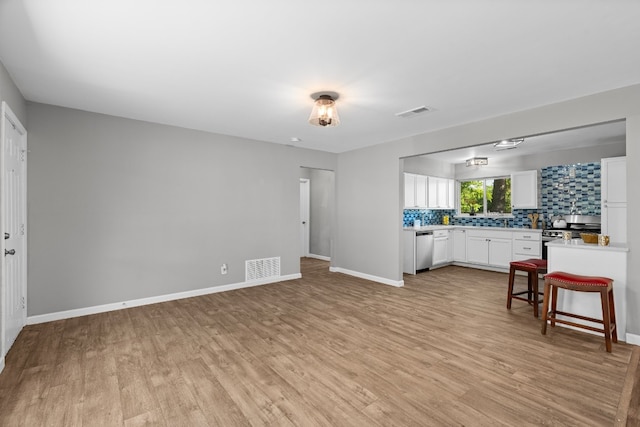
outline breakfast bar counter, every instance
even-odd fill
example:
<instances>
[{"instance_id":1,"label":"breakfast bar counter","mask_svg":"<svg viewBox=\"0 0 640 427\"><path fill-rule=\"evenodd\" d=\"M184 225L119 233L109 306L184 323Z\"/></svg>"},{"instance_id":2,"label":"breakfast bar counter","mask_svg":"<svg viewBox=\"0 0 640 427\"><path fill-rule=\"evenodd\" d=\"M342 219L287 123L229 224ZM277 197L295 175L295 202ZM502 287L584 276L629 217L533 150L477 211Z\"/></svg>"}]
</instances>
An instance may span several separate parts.
<instances>
[{"instance_id":1,"label":"breakfast bar counter","mask_svg":"<svg viewBox=\"0 0 640 427\"><path fill-rule=\"evenodd\" d=\"M560 239L546 243L548 256L548 271L562 271L580 275L608 277L614 280L613 286L618 334L619 341L626 341L626 299L628 246L619 244L613 244L606 246L585 243L580 239L564 240ZM599 293L569 292L560 289L558 293L558 309L563 311L600 319L602 318L602 311Z\"/></svg>"}]
</instances>

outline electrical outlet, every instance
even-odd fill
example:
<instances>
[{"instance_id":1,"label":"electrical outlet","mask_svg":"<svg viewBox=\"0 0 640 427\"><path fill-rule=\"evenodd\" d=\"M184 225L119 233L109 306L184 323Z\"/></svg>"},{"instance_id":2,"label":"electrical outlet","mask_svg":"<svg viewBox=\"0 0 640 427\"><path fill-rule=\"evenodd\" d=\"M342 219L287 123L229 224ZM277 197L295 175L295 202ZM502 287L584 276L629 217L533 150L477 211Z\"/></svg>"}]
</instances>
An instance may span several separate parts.
<instances>
[{"instance_id":1,"label":"electrical outlet","mask_svg":"<svg viewBox=\"0 0 640 427\"><path fill-rule=\"evenodd\" d=\"M225 263L221 265L221 273L222 275L226 275L228 272L228 267L226 263Z\"/></svg>"}]
</instances>

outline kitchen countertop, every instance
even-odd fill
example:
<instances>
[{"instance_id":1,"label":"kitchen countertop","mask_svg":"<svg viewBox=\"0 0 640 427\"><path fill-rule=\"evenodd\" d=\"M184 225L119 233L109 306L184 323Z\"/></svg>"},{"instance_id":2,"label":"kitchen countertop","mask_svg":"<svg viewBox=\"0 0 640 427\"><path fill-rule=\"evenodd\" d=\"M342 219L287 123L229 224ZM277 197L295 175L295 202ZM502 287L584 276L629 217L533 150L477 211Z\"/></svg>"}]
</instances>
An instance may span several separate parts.
<instances>
[{"instance_id":1,"label":"kitchen countertop","mask_svg":"<svg viewBox=\"0 0 640 427\"><path fill-rule=\"evenodd\" d=\"M627 252L630 250L626 244L620 244L612 243L607 246L601 246L597 244L589 243L584 243L582 239L573 239L569 240L557 239L546 243L547 247L559 248L574 249L580 249L600 251L615 252Z\"/></svg>"},{"instance_id":2,"label":"kitchen countertop","mask_svg":"<svg viewBox=\"0 0 640 427\"><path fill-rule=\"evenodd\" d=\"M541 233L543 229L535 229L520 227L502 227L480 226L472 226L450 225L426 225L419 228L414 228L413 226L407 227L403 227L403 231L431 231L447 229L471 229L494 230L517 231L521 231L536 232Z\"/></svg>"}]
</instances>

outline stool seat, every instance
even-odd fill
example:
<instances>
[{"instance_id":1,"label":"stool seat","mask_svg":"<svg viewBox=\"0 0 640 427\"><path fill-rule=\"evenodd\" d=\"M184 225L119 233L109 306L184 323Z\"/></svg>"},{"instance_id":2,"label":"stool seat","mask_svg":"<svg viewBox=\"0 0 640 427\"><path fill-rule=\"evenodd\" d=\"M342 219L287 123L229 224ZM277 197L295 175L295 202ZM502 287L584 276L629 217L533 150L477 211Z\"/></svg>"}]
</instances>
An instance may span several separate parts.
<instances>
[{"instance_id":1,"label":"stool seat","mask_svg":"<svg viewBox=\"0 0 640 427\"><path fill-rule=\"evenodd\" d=\"M547 272L547 261L543 259L526 259L510 262L510 266L507 303L507 309L511 309L512 299L522 300L533 306L533 311L534 317L538 317L538 304L544 302L538 298L542 293L538 291L538 275L543 274ZM528 272L527 291L513 293L516 270ZM522 294L527 294L527 297L521 297Z\"/></svg>"},{"instance_id":2,"label":"stool seat","mask_svg":"<svg viewBox=\"0 0 640 427\"><path fill-rule=\"evenodd\" d=\"M580 275L559 271L555 271L545 275L544 280L544 293L542 327L541 332L545 336L548 321L553 328L557 322L575 327L581 328L604 334L607 353L612 351L612 342L617 343L617 331L613 290L613 280L605 277ZM600 296L602 309L602 319L598 319L557 310L557 298L558 288L572 291L587 292L598 292ZM603 325L601 329L583 323L579 323L557 318L557 315L578 319Z\"/></svg>"},{"instance_id":3,"label":"stool seat","mask_svg":"<svg viewBox=\"0 0 640 427\"><path fill-rule=\"evenodd\" d=\"M611 285L614 281L612 279L604 277L590 276L586 276L578 275L564 272L556 271L558 272L553 272L546 275L545 278L552 279L557 282L565 283L570 285L579 286L602 286L606 287Z\"/></svg>"},{"instance_id":4,"label":"stool seat","mask_svg":"<svg viewBox=\"0 0 640 427\"><path fill-rule=\"evenodd\" d=\"M547 261L542 259L525 259L527 260L514 261L510 262L510 266L538 269L547 269Z\"/></svg>"}]
</instances>

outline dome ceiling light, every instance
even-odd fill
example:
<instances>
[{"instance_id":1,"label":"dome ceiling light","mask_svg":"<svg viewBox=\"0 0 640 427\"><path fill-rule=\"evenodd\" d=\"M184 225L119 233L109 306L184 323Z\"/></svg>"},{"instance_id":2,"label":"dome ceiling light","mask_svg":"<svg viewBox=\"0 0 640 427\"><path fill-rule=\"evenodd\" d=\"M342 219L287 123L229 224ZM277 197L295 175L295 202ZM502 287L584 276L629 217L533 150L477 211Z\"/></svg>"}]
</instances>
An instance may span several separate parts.
<instances>
[{"instance_id":1,"label":"dome ceiling light","mask_svg":"<svg viewBox=\"0 0 640 427\"><path fill-rule=\"evenodd\" d=\"M515 139L504 140L494 143L494 149L496 150L500 150L511 149L515 148L524 141L524 138L513 138Z\"/></svg>"},{"instance_id":2,"label":"dome ceiling light","mask_svg":"<svg viewBox=\"0 0 640 427\"><path fill-rule=\"evenodd\" d=\"M311 95L312 99L314 99L314 105L308 121L311 125L324 127L331 126L333 127L339 125L340 121L335 102L338 98L338 94L330 92L319 92Z\"/></svg>"}]
</instances>

